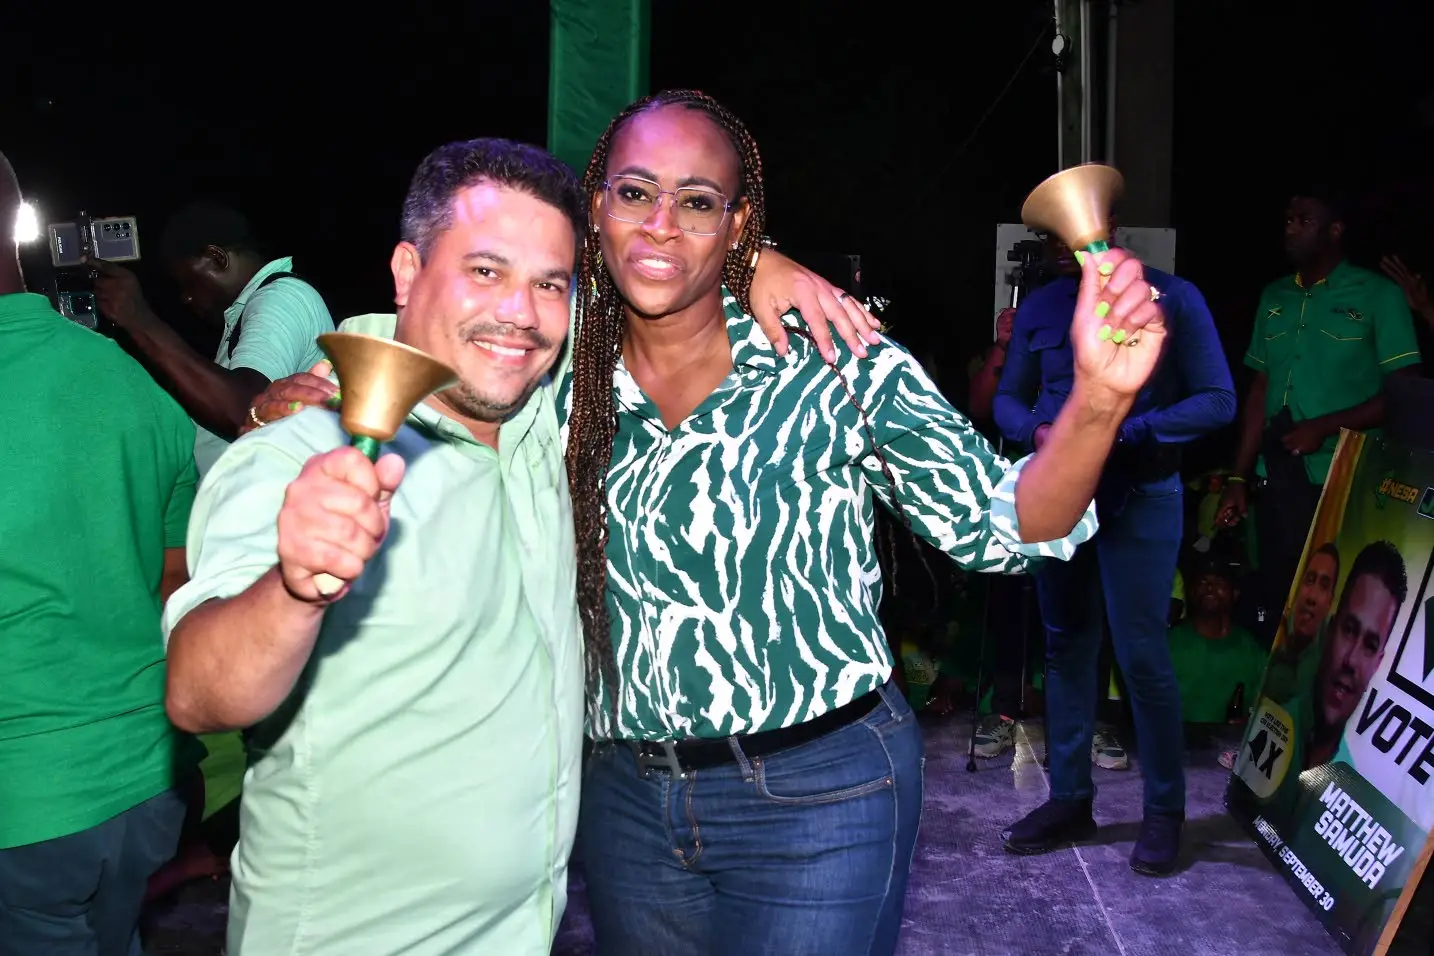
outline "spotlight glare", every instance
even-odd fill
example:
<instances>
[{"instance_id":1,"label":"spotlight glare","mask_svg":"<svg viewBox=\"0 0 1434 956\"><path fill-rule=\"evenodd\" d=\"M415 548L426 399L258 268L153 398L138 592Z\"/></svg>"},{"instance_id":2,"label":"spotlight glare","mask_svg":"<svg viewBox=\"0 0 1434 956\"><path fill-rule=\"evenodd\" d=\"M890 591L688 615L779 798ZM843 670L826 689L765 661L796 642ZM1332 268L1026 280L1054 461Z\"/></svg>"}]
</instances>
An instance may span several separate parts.
<instances>
[{"instance_id":1,"label":"spotlight glare","mask_svg":"<svg viewBox=\"0 0 1434 956\"><path fill-rule=\"evenodd\" d=\"M26 243L35 241L40 237L39 216L33 204L23 201L18 207L14 232L14 238L17 243Z\"/></svg>"}]
</instances>

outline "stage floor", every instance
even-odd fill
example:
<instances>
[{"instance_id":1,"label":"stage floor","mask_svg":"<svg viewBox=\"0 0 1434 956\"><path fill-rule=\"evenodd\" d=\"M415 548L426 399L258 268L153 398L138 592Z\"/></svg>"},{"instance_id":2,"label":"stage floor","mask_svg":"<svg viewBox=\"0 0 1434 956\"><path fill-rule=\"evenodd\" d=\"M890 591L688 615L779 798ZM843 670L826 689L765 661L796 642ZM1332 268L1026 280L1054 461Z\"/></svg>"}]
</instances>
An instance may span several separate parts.
<instances>
[{"instance_id":1,"label":"stage floor","mask_svg":"<svg viewBox=\"0 0 1434 956\"><path fill-rule=\"evenodd\" d=\"M999 829L1041 803L1048 794L1047 777L1038 764L1043 750L1040 721L1033 719L1018 729L1016 753L965 771L969 724L948 722L928 728L927 803L906 912L902 956L1148 956L1178 953L1188 956L1333 956L1341 951L1225 811L1222 796L1229 773L1218 765L1216 750L1187 753L1187 819L1182 866L1171 878L1152 878L1134 874L1127 862L1141 819L1142 785L1137 765L1126 771L1093 770L1098 791L1094 813L1101 828L1092 842L1039 857L1018 857L1005 852L999 842Z\"/></svg>"},{"instance_id":2,"label":"stage floor","mask_svg":"<svg viewBox=\"0 0 1434 956\"><path fill-rule=\"evenodd\" d=\"M1099 790L1095 814L1102 828L1093 842L1040 857L1016 857L1001 850L999 829L1045 799L1048 785L1039 765L1040 721L1025 722L1014 754L981 763L976 774L965 771L969 723L962 719L927 724L927 799L900 949L902 956L1264 956L1337 956L1341 951L1223 810L1222 795L1227 775L1210 751L1191 752L1187 758L1189 796L1185 861L1179 873L1163 880L1137 876L1126 863L1140 819L1141 783L1137 767L1125 772L1094 770ZM180 902L161 915L150 943L150 956L217 956L222 941L224 885L214 881L187 887ZM579 868L575 868L569 912L553 956L587 956L592 953Z\"/></svg>"}]
</instances>

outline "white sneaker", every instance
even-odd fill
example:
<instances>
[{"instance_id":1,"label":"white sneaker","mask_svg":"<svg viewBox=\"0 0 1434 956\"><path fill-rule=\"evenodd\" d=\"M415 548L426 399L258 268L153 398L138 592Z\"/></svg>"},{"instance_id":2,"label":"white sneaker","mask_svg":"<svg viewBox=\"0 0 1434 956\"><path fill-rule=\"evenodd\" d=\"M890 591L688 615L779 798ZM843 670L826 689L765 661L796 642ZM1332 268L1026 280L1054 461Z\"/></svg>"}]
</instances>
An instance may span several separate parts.
<instances>
[{"instance_id":1,"label":"white sneaker","mask_svg":"<svg viewBox=\"0 0 1434 956\"><path fill-rule=\"evenodd\" d=\"M1015 720L998 714L989 714L981 720L975 732L975 741L974 752L977 757L989 759L995 758L1014 747L1014 737Z\"/></svg>"},{"instance_id":2,"label":"white sneaker","mask_svg":"<svg viewBox=\"0 0 1434 956\"><path fill-rule=\"evenodd\" d=\"M1108 730L1099 729L1094 732L1092 743L1092 759L1096 766L1108 770L1128 770L1130 765L1127 753L1113 733Z\"/></svg>"}]
</instances>

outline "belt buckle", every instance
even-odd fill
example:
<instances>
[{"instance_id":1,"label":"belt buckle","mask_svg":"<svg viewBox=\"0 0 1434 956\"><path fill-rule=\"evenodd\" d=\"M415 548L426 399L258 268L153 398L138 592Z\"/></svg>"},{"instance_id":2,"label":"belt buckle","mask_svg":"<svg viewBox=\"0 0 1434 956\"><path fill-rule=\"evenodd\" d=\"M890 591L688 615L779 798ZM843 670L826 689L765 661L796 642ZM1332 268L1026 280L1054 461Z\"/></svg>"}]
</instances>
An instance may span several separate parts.
<instances>
[{"instance_id":1,"label":"belt buckle","mask_svg":"<svg viewBox=\"0 0 1434 956\"><path fill-rule=\"evenodd\" d=\"M678 758L673 741L644 741L638 745L635 752L636 762L643 776L647 777L652 770L665 770L675 779L685 778L686 774ZM661 753L651 753L649 748L660 748Z\"/></svg>"}]
</instances>

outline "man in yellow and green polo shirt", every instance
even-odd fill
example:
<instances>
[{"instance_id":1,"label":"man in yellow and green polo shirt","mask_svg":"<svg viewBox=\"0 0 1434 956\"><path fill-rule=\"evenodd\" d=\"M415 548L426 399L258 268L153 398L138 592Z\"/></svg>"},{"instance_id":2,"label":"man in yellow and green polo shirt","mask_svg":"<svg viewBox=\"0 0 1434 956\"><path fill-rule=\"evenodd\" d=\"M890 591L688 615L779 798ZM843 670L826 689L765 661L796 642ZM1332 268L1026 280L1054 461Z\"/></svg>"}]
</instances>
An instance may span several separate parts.
<instances>
[{"instance_id":1,"label":"man in yellow and green polo shirt","mask_svg":"<svg viewBox=\"0 0 1434 956\"><path fill-rule=\"evenodd\" d=\"M1296 273L1271 283L1262 293L1245 364L1256 373L1248 391L1235 464L1222 499L1218 521L1229 528L1243 518L1248 505L1248 482L1256 473L1265 481L1257 530L1266 625L1273 632L1295 573L1341 429L1376 431L1385 419L1384 380L1391 375L1417 374L1421 359L1409 308L1399 287L1378 274L1349 263L1343 253L1344 218L1338 203L1326 191L1310 190L1294 195L1286 210L1285 247Z\"/></svg>"}]
</instances>

